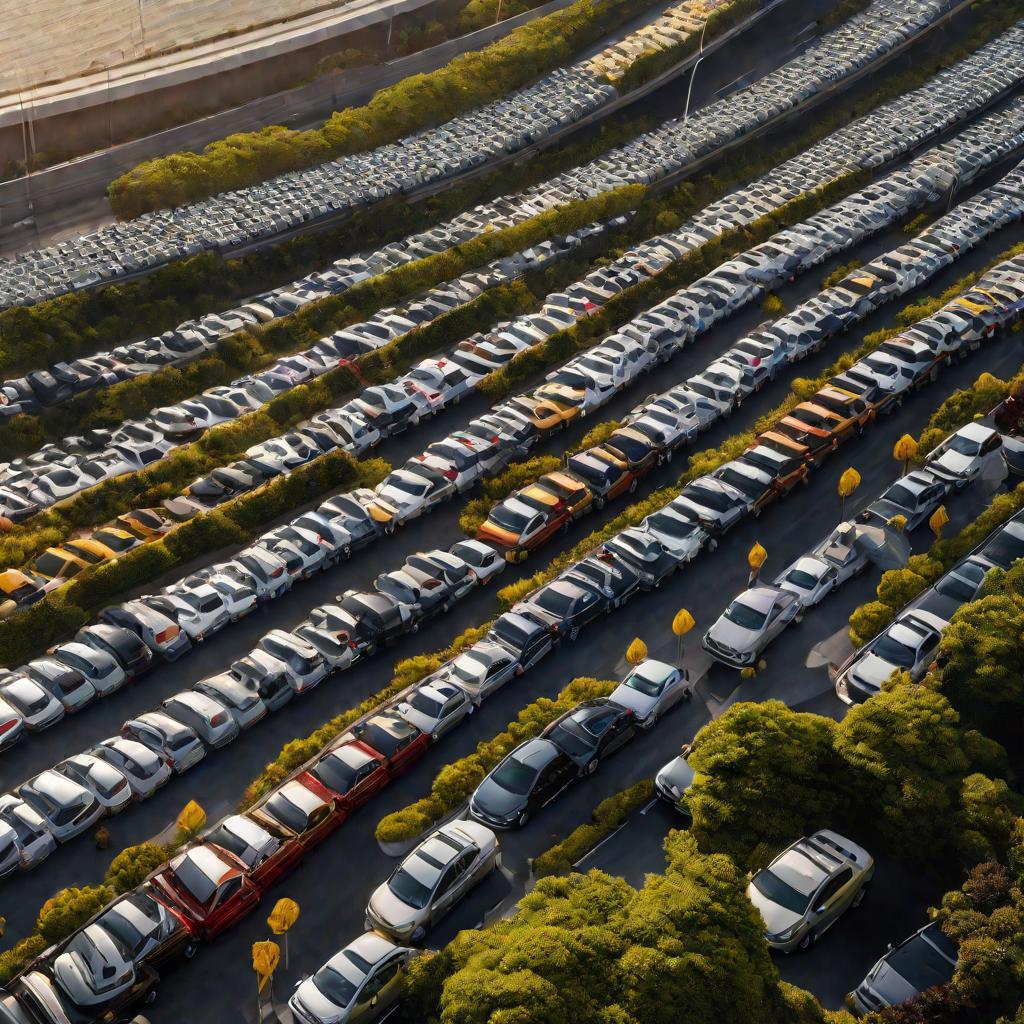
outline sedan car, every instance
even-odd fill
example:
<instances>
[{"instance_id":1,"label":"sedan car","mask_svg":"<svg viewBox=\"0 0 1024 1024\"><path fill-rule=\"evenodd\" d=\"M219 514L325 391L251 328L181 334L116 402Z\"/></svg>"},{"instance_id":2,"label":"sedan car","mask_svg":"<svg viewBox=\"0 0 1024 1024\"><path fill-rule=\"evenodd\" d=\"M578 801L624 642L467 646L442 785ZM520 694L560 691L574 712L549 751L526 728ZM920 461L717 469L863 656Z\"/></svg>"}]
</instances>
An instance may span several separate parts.
<instances>
[{"instance_id":1,"label":"sedan car","mask_svg":"<svg viewBox=\"0 0 1024 1024\"><path fill-rule=\"evenodd\" d=\"M2 794L0 798L0 824L13 832L20 866L23 870L31 869L50 855L57 847L57 841L42 817L22 799L12 794Z\"/></svg>"},{"instance_id":2,"label":"sedan car","mask_svg":"<svg viewBox=\"0 0 1024 1024\"><path fill-rule=\"evenodd\" d=\"M42 817L47 827L59 842L66 842L89 828L103 816L105 809L90 790L71 779L51 769L42 773L22 785L18 792L22 799Z\"/></svg>"},{"instance_id":3,"label":"sedan car","mask_svg":"<svg viewBox=\"0 0 1024 1024\"><path fill-rule=\"evenodd\" d=\"M860 906L874 872L874 859L862 848L830 830L822 830L809 837L799 839L780 854L765 868L754 875L747 889L747 895L764 920L769 947L785 952L809 948L848 908Z\"/></svg>"},{"instance_id":4,"label":"sedan car","mask_svg":"<svg viewBox=\"0 0 1024 1024\"><path fill-rule=\"evenodd\" d=\"M262 888L272 884L291 872L304 857L305 848L299 841L282 830L262 825L244 815L230 815L222 820L200 840L217 850L226 851L234 856L243 866L249 880Z\"/></svg>"},{"instance_id":5,"label":"sedan car","mask_svg":"<svg viewBox=\"0 0 1024 1024\"><path fill-rule=\"evenodd\" d=\"M396 706L395 710L405 720L427 734L435 741L457 725L474 710L475 705L466 691L453 682L434 681L428 679L417 685L407 697Z\"/></svg>"},{"instance_id":6,"label":"sedan car","mask_svg":"<svg viewBox=\"0 0 1024 1024\"><path fill-rule=\"evenodd\" d=\"M112 765L123 773L128 780L135 798L144 799L150 796L171 778L172 768L156 753L148 747L135 740L122 737L114 737L103 741L88 752Z\"/></svg>"},{"instance_id":7,"label":"sedan car","mask_svg":"<svg viewBox=\"0 0 1024 1024\"><path fill-rule=\"evenodd\" d=\"M795 594L779 587L760 585L747 590L732 601L729 606L704 635L701 642L703 647L717 660L737 668L753 665L767 645L801 614L801 602Z\"/></svg>"},{"instance_id":8,"label":"sedan car","mask_svg":"<svg viewBox=\"0 0 1024 1024\"><path fill-rule=\"evenodd\" d=\"M839 571L837 567L819 558L811 556L801 556L777 577L775 585L796 595L803 609L816 605L839 586Z\"/></svg>"},{"instance_id":9,"label":"sedan car","mask_svg":"<svg viewBox=\"0 0 1024 1024\"><path fill-rule=\"evenodd\" d=\"M609 609L608 601L595 589L582 587L568 580L557 579L538 589L526 599L517 603L512 609L513 613L531 619L550 629L555 638L575 640L584 626Z\"/></svg>"},{"instance_id":10,"label":"sedan car","mask_svg":"<svg viewBox=\"0 0 1024 1024\"><path fill-rule=\"evenodd\" d=\"M692 692L688 684L688 671L654 659L646 659L631 671L609 696L611 702L630 711L639 727L645 729L651 728L664 714L679 703L690 699Z\"/></svg>"},{"instance_id":11,"label":"sedan car","mask_svg":"<svg viewBox=\"0 0 1024 1024\"><path fill-rule=\"evenodd\" d=\"M111 936L127 954L129 959L136 964L160 965L179 956L190 960L198 950L198 942L191 936L182 919L144 890L140 889L126 894L106 908L95 920L95 925Z\"/></svg>"},{"instance_id":12,"label":"sedan car","mask_svg":"<svg viewBox=\"0 0 1024 1024\"><path fill-rule=\"evenodd\" d=\"M506 562L500 554L493 547L478 540L462 540L452 546L451 553L466 563L472 576L477 583L482 586L486 585L506 568Z\"/></svg>"},{"instance_id":13,"label":"sedan car","mask_svg":"<svg viewBox=\"0 0 1024 1024\"><path fill-rule=\"evenodd\" d=\"M453 821L436 830L403 860L387 881L374 891L367 906L367 925L401 942L420 940L449 910L500 863L498 840L491 829L472 821Z\"/></svg>"},{"instance_id":14,"label":"sedan car","mask_svg":"<svg viewBox=\"0 0 1024 1024\"><path fill-rule=\"evenodd\" d=\"M197 692L212 698L226 708L243 731L254 726L267 715L267 706L256 691L227 673L221 673L197 682L192 688Z\"/></svg>"},{"instance_id":15,"label":"sedan car","mask_svg":"<svg viewBox=\"0 0 1024 1024\"><path fill-rule=\"evenodd\" d=\"M55 659L81 673L93 686L99 696L106 696L121 688L128 681L128 675L112 655L84 643L74 641L56 646L52 652Z\"/></svg>"},{"instance_id":16,"label":"sedan car","mask_svg":"<svg viewBox=\"0 0 1024 1024\"><path fill-rule=\"evenodd\" d=\"M465 650L441 668L430 678L438 682L451 682L460 687L478 704L523 671L518 658L503 645L484 639Z\"/></svg>"},{"instance_id":17,"label":"sedan car","mask_svg":"<svg viewBox=\"0 0 1024 1024\"><path fill-rule=\"evenodd\" d=\"M883 494L866 508L858 517L861 521L877 525L884 525L897 515L906 518L906 530L910 531L923 524L940 505L950 485L927 470L916 470L907 474L889 486Z\"/></svg>"},{"instance_id":18,"label":"sedan car","mask_svg":"<svg viewBox=\"0 0 1024 1024\"><path fill-rule=\"evenodd\" d=\"M950 984L958 963L958 948L956 943L944 934L938 921L932 921L898 944L889 946L889 951L875 963L864 979L848 997L857 1016L880 1011L890 1006L900 1006L912 1000L923 991Z\"/></svg>"},{"instance_id":19,"label":"sedan car","mask_svg":"<svg viewBox=\"0 0 1024 1024\"><path fill-rule=\"evenodd\" d=\"M178 624L175 618L141 600L135 600L105 609L99 615L100 620L130 631L140 638L152 652L160 655L168 661L173 661L191 649L192 644L188 635Z\"/></svg>"},{"instance_id":20,"label":"sedan car","mask_svg":"<svg viewBox=\"0 0 1024 1024\"><path fill-rule=\"evenodd\" d=\"M392 775L399 775L424 754L430 742L430 736L390 709L376 713L351 729L352 735L381 757Z\"/></svg>"},{"instance_id":21,"label":"sedan car","mask_svg":"<svg viewBox=\"0 0 1024 1024\"><path fill-rule=\"evenodd\" d=\"M702 477L685 486L672 503L677 510L694 518L711 536L717 536L726 532L751 510L753 503L749 496L726 482L708 477Z\"/></svg>"},{"instance_id":22,"label":"sedan car","mask_svg":"<svg viewBox=\"0 0 1024 1024\"><path fill-rule=\"evenodd\" d=\"M395 1007L403 993L405 967L417 951L396 945L375 931L368 931L350 943L312 975L298 983L296 991L289 1001L289 1007L297 1024L346 1024L380 1019Z\"/></svg>"},{"instance_id":23,"label":"sedan car","mask_svg":"<svg viewBox=\"0 0 1024 1024\"><path fill-rule=\"evenodd\" d=\"M679 560L662 545L659 540L641 528L630 527L621 531L607 541L604 546L604 551L613 555L628 566L638 576L641 586L646 590L654 590L679 567Z\"/></svg>"},{"instance_id":24,"label":"sedan car","mask_svg":"<svg viewBox=\"0 0 1024 1024\"><path fill-rule=\"evenodd\" d=\"M688 747L684 747L680 754L662 767L655 776L654 785L656 795L669 804L687 820L692 820L692 815L686 802L686 793L693 784L696 773L687 760Z\"/></svg>"},{"instance_id":25,"label":"sedan car","mask_svg":"<svg viewBox=\"0 0 1024 1024\"><path fill-rule=\"evenodd\" d=\"M609 700L598 699L584 702L558 718L542 731L541 736L553 743L574 762L580 777L596 773L602 759L621 747L636 735L636 721L632 711Z\"/></svg>"},{"instance_id":26,"label":"sedan car","mask_svg":"<svg viewBox=\"0 0 1024 1024\"><path fill-rule=\"evenodd\" d=\"M470 799L469 808L472 817L491 827L508 828L525 826L534 814L551 801L579 775L576 763L550 740L538 737L527 741L516 748L501 761L476 788Z\"/></svg>"},{"instance_id":27,"label":"sedan car","mask_svg":"<svg viewBox=\"0 0 1024 1024\"><path fill-rule=\"evenodd\" d=\"M88 705L96 696L96 691L92 684L77 670L50 657L36 659L25 666L25 670L30 678L40 684L62 703L66 712L72 713Z\"/></svg>"}]
</instances>

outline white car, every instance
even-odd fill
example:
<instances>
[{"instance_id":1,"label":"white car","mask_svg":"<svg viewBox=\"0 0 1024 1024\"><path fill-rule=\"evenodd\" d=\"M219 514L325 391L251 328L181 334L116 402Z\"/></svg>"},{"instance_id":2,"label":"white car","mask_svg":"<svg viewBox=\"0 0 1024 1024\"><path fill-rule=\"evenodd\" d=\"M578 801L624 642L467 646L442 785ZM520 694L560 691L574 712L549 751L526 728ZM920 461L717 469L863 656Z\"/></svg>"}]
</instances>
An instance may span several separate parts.
<instances>
[{"instance_id":1,"label":"white car","mask_svg":"<svg viewBox=\"0 0 1024 1024\"><path fill-rule=\"evenodd\" d=\"M131 803L133 795L128 779L118 768L92 754L82 753L68 758L57 765L54 770L89 790L104 809L106 814L117 814Z\"/></svg>"},{"instance_id":2,"label":"white car","mask_svg":"<svg viewBox=\"0 0 1024 1024\"><path fill-rule=\"evenodd\" d=\"M455 482L425 467L420 473L405 469L395 470L378 486L375 497L368 507L368 511L374 520L384 525L385 531L419 516L439 502L453 496L455 492Z\"/></svg>"},{"instance_id":3,"label":"white car","mask_svg":"<svg viewBox=\"0 0 1024 1024\"><path fill-rule=\"evenodd\" d=\"M25 725L23 717L8 701L0 697L0 751L11 746L23 737L25 733Z\"/></svg>"},{"instance_id":4,"label":"white car","mask_svg":"<svg viewBox=\"0 0 1024 1024\"><path fill-rule=\"evenodd\" d=\"M32 732L43 730L60 721L65 716L65 710L61 702L38 683L23 675L10 675L0 681L0 698L20 716L24 723L24 727Z\"/></svg>"},{"instance_id":5,"label":"white car","mask_svg":"<svg viewBox=\"0 0 1024 1024\"><path fill-rule=\"evenodd\" d=\"M136 740L160 755L177 774L182 774L206 757L206 748L196 733L188 726L161 710L145 713L125 722L121 730L125 737Z\"/></svg>"},{"instance_id":6,"label":"white car","mask_svg":"<svg viewBox=\"0 0 1024 1024\"><path fill-rule=\"evenodd\" d=\"M170 779L172 770L165 760L149 748L135 740L117 736L103 741L88 752L112 764L122 772L129 781L134 797L144 799L150 796Z\"/></svg>"},{"instance_id":7,"label":"white car","mask_svg":"<svg viewBox=\"0 0 1024 1024\"><path fill-rule=\"evenodd\" d=\"M196 683L192 688L197 692L205 694L220 702L232 715L242 730L250 728L265 717L268 709L265 703L257 693L244 683L236 679L227 673L221 673Z\"/></svg>"},{"instance_id":8,"label":"white car","mask_svg":"<svg viewBox=\"0 0 1024 1024\"><path fill-rule=\"evenodd\" d=\"M102 817L105 809L88 789L71 779L51 769L44 772L19 787L18 795L42 817L46 826L59 842L66 842L88 829Z\"/></svg>"},{"instance_id":9,"label":"white car","mask_svg":"<svg viewBox=\"0 0 1024 1024\"><path fill-rule=\"evenodd\" d=\"M162 596L169 606L170 612L181 628L193 642L198 642L218 631L230 622L230 614L220 592L208 584L203 584L193 589L166 590Z\"/></svg>"},{"instance_id":10,"label":"white car","mask_svg":"<svg viewBox=\"0 0 1024 1024\"><path fill-rule=\"evenodd\" d=\"M248 614L256 608L258 601L257 590L254 586L225 573L217 572L212 575L206 580L207 584L217 590L221 595L232 622L237 621Z\"/></svg>"},{"instance_id":11,"label":"white car","mask_svg":"<svg viewBox=\"0 0 1024 1024\"><path fill-rule=\"evenodd\" d=\"M409 723L436 740L458 724L473 711L474 705L466 691L454 683L427 680L420 684L401 702L396 707L396 712Z\"/></svg>"},{"instance_id":12,"label":"white car","mask_svg":"<svg viewBox=\"0 0 1024 1024\"><path fill-rule=\"evenodd\" d=\"M504 570L507 563L503 556L495 549L486 543L472 539L457 542L451 549L452 554L463 560L468 565L470 573L480 586L486 585Z\"/></svg>"},{"instance_id":13,"label":"white car","mask_svg":"<svg viewBox=\"0 0 1024 1024\"><path fill-rule=\"evenodd\" d=\"M127 676L124 670L111 655L84 643L72 641L55 647L52 654L57 660L82 674L92 685L98 696L106 696L121 688L127 681Z\"/></svg>"},{"instance_id":14,"label":"white car","mask_svg":"<svg viewBox=\"0 0 1024 1024\"><path fill-rule=\"evenodd\" d=\"M168 715L190 728L210 748L220 748L239 736L240 730L232 715L222 703L205 694L187 690L179 693L165 700L162 706Z\"/></svg>"},{"instance_id":15,"label":"white car","mask_svg":"<svg viewBox=\"0 0 1024 1024\"><path fill-rule=\"evenodd\" d=\"M640 524L638 528L653 537L665 550L682 564L689 562L702 550L709 540L709 534L700 524L691 510L684 508L680 510L673 501L646 517Z\"/></svg>"},{"instance_id":16,"label":"white car","mask_svg":"<svg viewBox=\"0 0 1024 1024\"><path fill-rule=\"evenodd\" d=\"M0 798L0 821L13 830L15 834L22 869L28 870L47 858L57 847L57 842L41 816L20 798L11 794L2 794Z\"/></svg>"},{"instance_id":17,"label":"white car","mask_svg":"<svg viewBox=\"0 0 1024 1024\"><path fill-rule=\"evenodd\" d=\"M839 572L837 567L819 558L811 556L804 556L798 559L776 578L775 585L796 595L802 607L807 608L816 605L839 586Z\"/></svg>"},{"instance_id":18,"label":"white car","mask_svg":"<svg viewBox=\"0 0 1024 1024\"><path fill-rule=\"evenodd\" d=\"M988 456L998 451L1003 443L998 431L979 423L969 423L956 431L939 444L928 456L925 463L928 470L935 476L953 483L958 488L962 488L979 474Z\"/></svg>"},{"instance_id":19,"label":"white car","mask_svg":"<svg viewBox=\"0 0 1024 1024\"><path fill-rule=\"evenodd\" d=\"M265 634L258 642L259 648L283 664L290 682L296 693L303 693L314 688L329 672L331 667L327 662L323 654L305 640L295 634L279 629L274 629Z\"/></svg>"},{"instance_id":20,"label":"white car","mask_svg":"<svg viewBox=\"0 0 1024 1024\"><path fill-rule=\"evenodd\" d=\"M633 712L637 725L642 729L650 729L668 711L677 704L691 697L687 671L654 659L645 659L630 672L609 696L610 701Z\"/></svg>"}]
</instances>

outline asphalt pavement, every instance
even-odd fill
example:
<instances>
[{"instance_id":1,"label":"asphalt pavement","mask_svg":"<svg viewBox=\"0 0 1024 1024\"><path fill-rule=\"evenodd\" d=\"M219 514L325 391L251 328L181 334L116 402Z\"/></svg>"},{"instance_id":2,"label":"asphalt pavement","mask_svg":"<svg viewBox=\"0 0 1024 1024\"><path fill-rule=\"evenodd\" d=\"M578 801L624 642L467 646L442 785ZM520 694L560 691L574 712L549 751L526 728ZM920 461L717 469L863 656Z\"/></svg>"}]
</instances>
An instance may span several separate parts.
<instances>
[{"instance_id":1,"label":"asphalt pavement","mask_svg":"<svg viewBox=\"0 0 1024 1024\"><path fill-rule=\"evenodd\" d=\"M356 816L273 895L292 895L305 910L291 940L291 979L315 967L361 928L366 896L392 867L377 848L372 833L378 817L422 795L439 769L503 727L524 704L580 675L618 676L624 668L623 653L632 636L642 635L654 656L673 657L675 644L668 625L678 607L688 607L703 630L746 583L746 552L756 539L769 549L767 572L776 572L828 531L838 514L834 483L847 464L856 466L864 479L849 511L870 500L894 477L891 446L903 432L917 432L945 395L972 382L983 369L1007 377L1021 362L1019 335L1010 335L955 367L828 462L810 486L758 520L745 522L712 554L706 554L654 594L644 594L611 617L604 628L587 632L495 697L402 779ZM536 855L581 822L601 798L655 772L705 722L735 698L776 696L794 706L841 714L826 672L806 666L807 649L834 634L874 585L870 574L840 591L768 652L769 669L742 687L735 672L712 670L697 690L699 699L668 718L656 732L607 764L596 778L572 788L522 832L503 837L506 871L465 904L449 922L472 924L526 881L526 857ZM458 504L441 509L331 572L299 586L265 613L228 628L180 663L160 667L137 684L5 754L0 766L0 786L9 786L117 730L123 720L226 665L249 649L268 627L294 625L315 605L349 586L367 586L377 573L399 565L407 553L423 548L457 540ZM246 784L283 745L387 684L396 660L442 647L465 627L485 620L494 610L492 592L483 592L367 664L331 679L161 791L156 797L109 821L115 849L164 833L187 800L198 799L212 821L235 806ZM163 987L153 1023L193 1018L196 1005L207 1006L210 1020L240 1020L256 1011L249 976L248 943L265 935L261 914L201 953L203 968L184 975L175 970ZM30 874L3 883L9 942L26 933L43 901L61 886L97 881L112 854L95 850L85 835ZM907 296L850 335L780 378L704 437L712 446L776 405L792 376L813 376L911 299ZM756 306L724 323L651 378L650 390L665 388L693 373L764 317ZM934 294L1024 236L1018 226L1006 229L938 277L926 291ZM476 411L465 402L458 411L390 445L386 453L396 464ZM524 567L504 573L502 583L535 569L625 506L622 502L586 519ZM828 265L779 292L790 308L816 291ZM601 411L600 418L621 416L649 390L642 383ZM900 242L905 236L894 230L857 250L863 260ZM644 493L672 481L683 468L679 458L645 483ZM557 451L592 425L594 419L547 445ZM951 502L952 530L974 495ZM332 854L344 870L325 875Z\"/></svg>"}]
</instances>

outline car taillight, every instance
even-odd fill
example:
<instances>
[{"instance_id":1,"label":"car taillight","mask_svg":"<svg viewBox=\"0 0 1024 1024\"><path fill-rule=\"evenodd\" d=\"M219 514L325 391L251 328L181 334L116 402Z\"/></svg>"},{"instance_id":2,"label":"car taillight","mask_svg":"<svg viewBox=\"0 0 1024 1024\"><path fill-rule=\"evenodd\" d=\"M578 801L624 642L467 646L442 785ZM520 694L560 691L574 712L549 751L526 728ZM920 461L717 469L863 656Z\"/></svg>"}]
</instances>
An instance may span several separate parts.
<instances>
[{"instance_id":1,"label":"car taillight","mask_svg":"<svg viewBox=\"0 0 1024 1024\"><path fill-rule=\"evenodd\" d=\"M158 643L166 643L176 638L180 631L178 626L172 625L157 633L155 637Z\"/></svg>"},{"instance_id":2,"label":"car taillight","mask_svg":"<svg viewBox=\"0 0 1024 1024\"><path fill-rule=\"evenodd\" d=\"M0 723L0 735L2 735L14 728L18 723L18 719L12 718Z\"/></svg>"},{"instance_id":3,"label":"car taillight","mask_svg":"<svg viewBox=\"0 0 1024 1024\"><path fill-rule=\"evenodd\" d=\"M348 643L349 648L353 650L358 650L358 645L354 640L349 640Z\"/></svg>"},{"instance_id":4,"label":"car taillight","mask_svg":"<svg viewBox=\"0 0 1024 1024\"><path fill-rule=\"evenodd\" d=\"M284 570L283 567L278 567L270 573L271 578L279 578L282 574Z\"/></svg>"},{"instance_id":5,"label":"car taillight","mask_svg":"<svg viewBox=\"0 0 1024 1024\"><path fill-rule=\"evenodd\" d=\"M448 469L450 470L443 471L443 476L450 480L455 480L457 477L457 472L454 470Z\"/></svg>"},{"instance_id":6,"label":"car taillight","mask_svg":"<svg viewBox=\"0 0 1024 1024\"><path fill-rule=\"evenodd\" d=\"M225 723L227 719L225 712L219 712L212 716L211 721L211 726L218 727Z\"/></svg>"}]
</instances>

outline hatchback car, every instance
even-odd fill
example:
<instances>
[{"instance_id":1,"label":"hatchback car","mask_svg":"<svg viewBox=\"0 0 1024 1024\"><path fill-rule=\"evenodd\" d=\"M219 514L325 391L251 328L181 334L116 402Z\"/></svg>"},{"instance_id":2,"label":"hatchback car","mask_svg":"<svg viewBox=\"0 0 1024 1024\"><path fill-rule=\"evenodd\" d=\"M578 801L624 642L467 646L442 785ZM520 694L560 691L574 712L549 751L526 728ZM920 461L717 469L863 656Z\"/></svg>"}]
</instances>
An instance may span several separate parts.
<instances>
[{"instance_id":1,"label":"hatchback car","mask_svg":"<svg viewBox=\"0 0 1024 1024\"><path fill-rule=\"evenodd\" d=\"M52 652L55 659L82 674L93 686L98 696L106 696L121 688L128 680L128 675L124 669L112 655L82 642L72 641L55 647Z\"/></svg>"},{"instance_id":2,"label":"hatchback car","mask_svg":"<svg viewBox=\"0 0 1024 1024\"><path fill-rule=\"evenodd\" d=\"M539 588L524 600L517 603L512 609L513 613L531 619L550 629L556 639L575 640L583 627L608 610L609 604L606 598L594 589L582 587L567 579L557 579Z\"/></svg>"},{"instance_id":3,"label":"hatchback car","mask_svg":"<svg viewBox=\"0 0 1024 1024\"><path fill-rule=\"evenodd\" d=\"M27 730L31 732L40 731L49 727L63 719L65 712L63 704L47 689L37 682L24 675L8 674L0 678L0 699L17 714Z\"/></svg>"},{"instance_id":4,"label":"hatchback car","mask_svg":"<svg viewBox=\"0 0 1024 1024\"><path fill-rule=\"evenodd\" d=\"M461 899L500 864L498 840L491 829L472 821L453 821L436 830L413 850L395 870L389 879L374 891L367 906L367 925L401 942L419 940Z\"/></svg>"},{"instance_id":5,"label":"hatchback car","mask_svg":"<svg viewBox=\"0 0 1024 1024\"><path fill-rule=\"evenodd\" d=\"M428 679L417 685L395 709L400 716L426 734L435 741L463 721L476 707L465 690L453 682L434 681Z\"/></svg>"},{"instance_id":6,"label":"hatchback car","mask_svg":"<svg viewBox=\"0 0 1024 1024\"><path fill-rule=\"evenodd\" d=\"M240 729L232 714L221 702L205 694L189 690L185 690L165 700L162 706L167 715L186 726L209 748L219 748L234 740L239 735Z\"/></svg>"},{"instance_id":7,"label":"hatchback car","mask_svg":"<svg viewBox=\"0 0 1024 1024\"><path fill-rule=\"evenodd\" d=\"M796 595L800 602L802 608L808 608L818 604L838 587L840 581L838 568L817 557L809 556L801 556L777 577L775 585Z\"/></svg>"},{"instance_id":8,"label":"hatchback car","mask_svg":"<svg viewBox=\"0 0 1024 1024\"><path fill-rule=\"evenodd\" d=\"M485 639L469 647L443 666L429 678L439 682L451 682L462 688L474 702L479 703L523 671L518 657L501 644Z\"/></svg>"},{"instance_id":9,"label":"hatchback car","mask_svg":"<svg viewBox=\"0 0 1024 1024\"><path fill-rule=\"evenodd\" d=\"M117 814L131 803L133 795L127 777L118 769L108 762L88 753L74 755L56 765L53 770L89 790L101 805L107 814Z\"/></svg>"},{"instance_id":10,"label":"hatchback car","mask_svg":"<svg viewBox=\"0 0 1024 1024\"><path fill-rule=\"evenodd\" d=\"M799 839L780 854L765 868L754 875L747 889L748 897L760 913L765 923L767 941L770 947L785 952L808 948L849 909L861 905L874 872L874 859L862 848L832 831L822 830L809 837Z\"/></svg>"},{"instance_id":11,"label":"hatchback car","mask_svg":"<svg viewBox=\"0 0 1024 1024\"><path fill-rule=\"evenodd\" d=\"M692 692L688 684L688 671L654 659L646 659L631 671L609 696L611 702L629 710L633 715L639 728L650 729L662 716L679 703L690 699Z\"/></svg>"},{"instance_id":12,"label":"hatchback car","mask_svg":"<svg viewBox=\"0 0 1024 1024\"><path fill-rule=\"evenodd\" d=\"M19 789L20 797L41 816L50 831L59 842L66 842L88 829L102 817L105 809L88 789L71 779L53 770L48 770L25 783Z\"/></svg>"},{"instance_id":13,"label":"hatchback car","mask_svg":"<svg viewBox=\"0 0 1024 1024\"><path fill-rule=\"evenodd\" d=\"M542 738L550 740L576 764L579 777L595 774L603 758L613 753L636 735L636 721L632 711L608 700L599 699L583 702L548 725L541 733Z\"/></svg>"},{"instance_id":14,"label":"hatchback car","mask_svg":"<svg viewBox=\"0 0 1024 1024\"><path fill-rule=\"evenodd\" d=\"M144 713L125 722L121 731L125 737L138 741L160 755L176 774L183 774L206 756L207 749L198 736L189 726L161 710Z\"/></svg>"},{"instance_id":15,"label":"hatchback car","mask_svg":"<svg viewBox=\"0 0 1024 1024\"><path fill-rule=\"evenodd\" d=\"M502 646L517 658L523 671L530 668L554 647L554 638L549 628L534 620L512 612L508 612L498 616L485 638Z\"/></svg>"}]
</instances>

